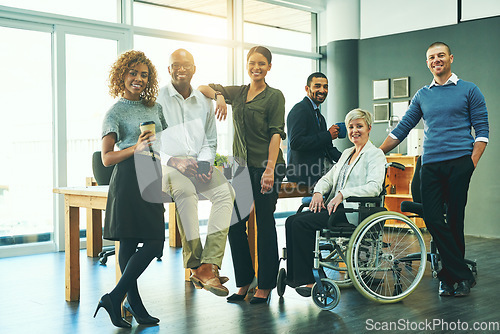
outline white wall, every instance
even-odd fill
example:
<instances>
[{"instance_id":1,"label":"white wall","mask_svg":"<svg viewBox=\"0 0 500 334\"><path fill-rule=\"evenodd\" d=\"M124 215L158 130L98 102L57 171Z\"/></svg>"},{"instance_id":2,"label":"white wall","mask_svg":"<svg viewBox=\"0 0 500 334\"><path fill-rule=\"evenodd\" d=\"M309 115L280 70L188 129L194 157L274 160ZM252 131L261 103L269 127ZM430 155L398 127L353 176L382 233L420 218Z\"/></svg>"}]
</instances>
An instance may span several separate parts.
<instances>
[{"instance_id":1,"label":"white wall","mask_svg":"<svg viewBox=\"0 0 500 334\"><path fill-rule=\"evenodd\" d=\"M462 19L463 21L476 19L488 17L496 16L500 15L500 0L462 0Z\"/></svg>"},{"instance_id":2,"label":"white wall","mask_svg":"<svg viewBox=\"0 0 500 334\"><path fill-rule=\"evenodd\" d=\"M442 0L438 2L434 0L326 0L326 10L319 13L319 45L325 45L332 41L351 39L363 39L400 33L450 25L458 23L458 2L454 0ZM462 0L462 20L464 21L500 15L500 0Z\"/></svg>"},{"instance_id":3,"label":"white wall","mask_svg":"<svg viewBox=\"0 0 500 334\"><path fill-rule=\"evenodd\" d=\"M454 24L457 23L457 0L443 0L439 1L431 0L361 0L361 9L360 14L361 20L361 37L362 39L430 28Z\"/></svg>"}]
</instances>

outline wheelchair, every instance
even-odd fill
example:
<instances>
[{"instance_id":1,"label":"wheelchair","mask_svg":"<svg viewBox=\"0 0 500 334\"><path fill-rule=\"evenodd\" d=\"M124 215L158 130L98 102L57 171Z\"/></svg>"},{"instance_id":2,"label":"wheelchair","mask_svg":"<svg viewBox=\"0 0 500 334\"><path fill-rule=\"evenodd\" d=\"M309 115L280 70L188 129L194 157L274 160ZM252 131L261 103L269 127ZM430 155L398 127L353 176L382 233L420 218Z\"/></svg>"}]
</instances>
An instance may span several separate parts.
<instances>
[{"instance_id":1,"label":"wheelchair","mask_svg":"<svg viewBox=\"0 0 500 334\"><path fill-rule=\"evenodd\" d=\"M425 272L427 256L425 242L419 228L407 217L401 213L388 211L384 208L385 184L382 193L377 197L351 197L345 201L358 203L358 208L354 209L346 208L346 213L353 212L358 212L361 220L357 227L333 227L316 231L313 272L315 282L311 292L311 297L315 305L324 310L330 310L336 307L340 300L340 287L348 287L353 286L365 297L371 300L382 303L394 303L400 301L412 293L417 287ZM282 297L287 286L286 268L281 268L278 273L277 284L278 295ZM386 170L390 167L404 170L404 165L393 162L386 164ZM286 247L285 249L280 260L286 260Z\"/></svg>"}]
</instances>

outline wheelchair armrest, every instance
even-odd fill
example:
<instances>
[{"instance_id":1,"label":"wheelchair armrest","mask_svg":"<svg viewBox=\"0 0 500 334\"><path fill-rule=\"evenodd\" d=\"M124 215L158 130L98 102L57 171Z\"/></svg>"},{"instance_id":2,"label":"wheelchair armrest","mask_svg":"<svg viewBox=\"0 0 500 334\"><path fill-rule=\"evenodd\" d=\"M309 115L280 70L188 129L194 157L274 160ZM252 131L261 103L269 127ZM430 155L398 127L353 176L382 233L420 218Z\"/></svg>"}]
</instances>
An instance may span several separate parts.
<instances>
[{"instance_id":1,"label":"wheelchair armrest","mask_svg":"<svg viewBox=\"0 0 500 334\"><path fill-rule=\"evenodd\" d=\"M357 202L361 204L372 203L377 204L375 203L379 203L382 201L380 197L354 197L354 196L346 199L346 202Z\"/></svg>"},{"instance_id":2,"label":"wheelchair armrest","mask_svg":"<svg viewBox=\"0 0 500 334\"><path fill-rule=\"evenodd\" d=\"M408 212L416 214L421 217L423 217L423 205L420 203L409 201L404 201L402 202L401 203L401 211L404 212Z\"/></svg>"},{"instance_id":3,"label":"wheelchair armrest","mask_svg":"<svg viewBox=\"0 0 500 334\"><path fill-rule=\"evenodd\" d=\"M310 203L312 199L312 196L307 196L309 197L303 197L302 200L302 204L308 206Z\"/></svg>"},{"instance_id":4,"label":"wheelchair armrest","mask_svg":"<svg viewBox=\"0 0 500 334\"><path fill-rule=\"evenodd\" d=\"M405 166L403 164L396 162L389 162L391 163L386 163L386 171L389 167L393 167L401 170L405 170Z\"/></svg>"}]
</instances>

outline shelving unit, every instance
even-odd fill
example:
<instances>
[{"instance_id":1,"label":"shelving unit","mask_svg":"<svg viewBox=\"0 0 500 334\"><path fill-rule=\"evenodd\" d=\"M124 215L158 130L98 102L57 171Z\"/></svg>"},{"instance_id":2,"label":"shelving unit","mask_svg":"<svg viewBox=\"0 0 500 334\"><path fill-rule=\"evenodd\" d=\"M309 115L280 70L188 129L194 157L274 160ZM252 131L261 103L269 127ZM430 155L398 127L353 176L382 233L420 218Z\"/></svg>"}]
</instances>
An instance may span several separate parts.
<instances>
[{"instance_id":1,"label":"shelving unit","mask_svg":"<svg viewBox=\"0 0 500 334\"><path fill-rule=\"evenodd\" d=\"M386 157L388 162L397 162L402 164L406 167L404 171L394 168L390 168L387 172L386 179L387 193L385 197L385 207L391 211L401 212L400 207L402 201L412 201L411 188L411 184L418 156L411 156L396 154L392 154ZM419 228L425 228L425 224L422 218L409 218L414 221Z\"/></svg>"}]
</instances>

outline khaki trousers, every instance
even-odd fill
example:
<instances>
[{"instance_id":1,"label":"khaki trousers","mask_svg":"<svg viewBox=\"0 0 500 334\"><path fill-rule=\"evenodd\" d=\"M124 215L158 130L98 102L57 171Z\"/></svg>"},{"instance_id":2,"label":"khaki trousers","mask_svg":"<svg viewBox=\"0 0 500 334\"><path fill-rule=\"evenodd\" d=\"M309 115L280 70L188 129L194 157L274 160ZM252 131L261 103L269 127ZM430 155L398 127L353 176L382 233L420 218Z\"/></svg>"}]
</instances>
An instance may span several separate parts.
<instances>
[{"instance_id":1,"label":"khaki trousers","mask_svg":"<svg viewBox=\"0 0 500 334\"><path fill-rule=\"evenodd\" d=\"M204 263L214 264L221 268L233 207L235 194L231 185L224 176L217 168L213 168L212 179L206 183L199 182L194 178L188 178L176 169L169 166L162 166L163 176L163 191L170 194L176 205L176 215L182 243L184 264L185 268L195 268ZM210 200L212 204L208 222L208 230L205 245L201 244L199 229L198 206L199 195L203 198Z\"/></svg>"}]
</instances>

